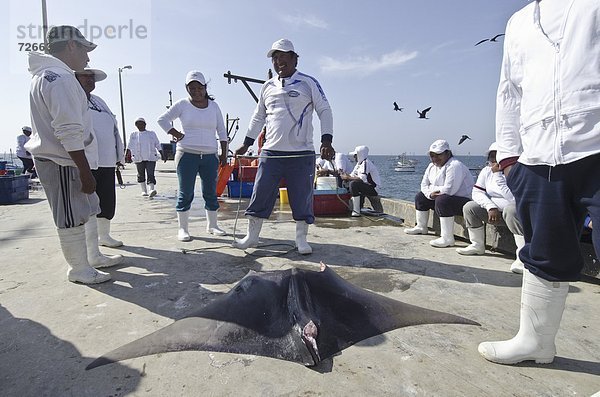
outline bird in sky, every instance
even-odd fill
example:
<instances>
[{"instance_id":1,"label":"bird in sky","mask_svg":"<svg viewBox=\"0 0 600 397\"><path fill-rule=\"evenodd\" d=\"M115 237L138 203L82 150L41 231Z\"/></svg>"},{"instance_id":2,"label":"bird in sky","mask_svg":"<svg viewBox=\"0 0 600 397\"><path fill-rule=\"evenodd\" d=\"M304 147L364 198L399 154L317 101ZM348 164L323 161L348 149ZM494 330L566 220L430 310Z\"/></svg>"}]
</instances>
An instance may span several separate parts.
<instances>
[{"instance_id":1,"label":"bird in sky","mask_svg":"<svg viewBox=\"0 0 600 397\"><path fill-rule=\"evenodd\" d=\"M419 113L419 118L422 119L429 119L426 117L426 113L430 110L431 110L431 107L429 107L421 111L417 110L418 115Z\"/></svg>"},{"instance_id":2,"label":"bird in sky","mask_svg":"<svg viewBox=\"0 0 600 397\"><path fill-rule=\"evenodd\" d=\"M396 111L401 111L404 109L400 107L399 106L396 102L395 102L393 102L395 112Z\"/></svg>"},{"instance_id":3,"label":"bird in sky","mask_svg":"<svg viewBox=\"0 0 600 397\"><path fill-rule=\"evenodd\" d=\"M493 37L490 39L485 39L481 40L474 45L476 46L485 42L489 40L491 42L497 42L497 38L498 38L505 35L502 33L503 34L498 34Z\"/></svg>"},{"instance_id":4,"label":"bird in sky","mask_svg":"<svg viewBox=\"0 0 600 397\"><path fill-rule=\"evenodd\" d=\"M467 135L462 135L458 143L458 145L462 144L465 140L470 139L471 141L471 138Z\"/></svg>"}]
</instances>

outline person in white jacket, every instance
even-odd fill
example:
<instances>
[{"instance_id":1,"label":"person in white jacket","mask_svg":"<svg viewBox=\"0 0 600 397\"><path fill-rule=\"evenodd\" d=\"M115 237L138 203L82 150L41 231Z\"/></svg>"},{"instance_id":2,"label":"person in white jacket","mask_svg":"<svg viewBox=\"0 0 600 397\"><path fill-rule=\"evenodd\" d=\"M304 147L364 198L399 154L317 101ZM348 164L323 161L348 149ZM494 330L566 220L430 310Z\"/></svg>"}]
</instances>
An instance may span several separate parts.
<instances>
[{"instance_id":1,"label":"person in white jacket","mask_svg":"<svg viewBox=\"0 0 600 397\"><path fill-rule=\"evenodd\" d=\"M76 72L76 76L88 98L89 110L92 119L93 131L98 143L98 168L91 170L96 180L96 192L99 198L100 206L100 213L96 216L96 220L90 219L90 224L97 222L97 242L101 245L109 247L118 247L123 245L122 241L110 237L110 224L115 214L116 206L115 171L117 166L122 166L124 159L124 148L115 117L103 99L96 95L92 94L96 86L96 82L106 79L106 73L98 69L87 68L81 72ZM88 246L92 245L90 240Z\"/></svg>"},{"instance_id":2,"label":"person in white jacket","mask_svg":"<svg viewBox=\"0 0 600 397\"><path fill-rule=\"evenodd\" d=\"M513 364L528 360L543 364L552 362L556 353L555 338L559 328L569 289L569 282L579 280L584 263L579 242L586 214L590 214L594 224L600 222L600 85L600 2L596 0L543 0L531 2L511 17L507 24L496 110L496 137L499 163L506 176L508 185L515 197L518 215L523 226L525 241L520 257L524 264L520 311L520 327L514 338L504 341L482 342L478 349L484 358L496 363ZM600 232L594 228L593 238L597 250L600 245ZM499 328L505 329L504 320Z\"/></svg>"},{"instance_id":3,"label":"person in white jacket","mask_svg":"<svg viewBox=\"0 0 600 397\"><path fill-rule=\"evenodd\" d=\"M22 132L17 138L16 155L21 161L23 165L23 173L28 174L33 178L37 178L37 174L35 173L34 164L31 154L25 149L25 145L29 140L32 133L32 129L28 126L22 127Z\"/></svg>"},{"instance_id":4,"label":"person in white jacket","mask_svg":"<svg viewBox=\"0 0 600 397\"><path fill-rule=\"evenodd\" d=\"M291 41L287 39L280 39L273 43L266 56L271 60L277 75L264 83L243 144L235 152L236 156L245 154L258 136L262 129L266 124L266 140L262 149L251 200L245 213L249 220L247 236L239 240L234 240L233 247L243 249L257 245L263 221L270 216L277 198L278 186L282 177L286 179L288 195L293 218L296 222L296 246L300 254L307 255L313 252L307 241L308 226L314 222L313 201L313 186L315 170L315 151L313 143L313 129L312 122L313 112L318 113L321 129L321 157L332 158L334 151L332 146L333 134L333 117L330 105L321 86L316 79L297 70L298 56Z\"/></svg>"},{"instance_id":5,"label":"person in white jacket","mask_svg":"<svg viewBox=\"0 0 600 397\"><path fill-rule=\"evenodd\" d=\"M433 142L428 150L431 161L424 174L421 183L421 190L415 195L416 221L416 227L405 229L405 233L413 235L418 234L428 234L429 210L434 210L440 219L440 238L429 241L431 246L441 248L455 245L454 232L454 216L462 214L462 208L471 198L471 193L474 182L469 169L464 164L454 157L447 141L439 139Z\"/></svg>"},{"instance_id":6,"label":"person in white jacket","mask_svg":"<svg viewBox=\"0 0 600 397\"><path fill-rule=\"evenodd\" d=\"M200 175L207 222L206 231L210 234L221 236L227 234L217 225L217 211L219 207L216 191L219 164L225 167L227 159L227 148L228 140L227 133L220 108L212 96L207 93L207 85L204 75L199 71L193 70L186 75L185 86L189 96L178 101L165 112L158 120L159 125L177 141L175 160L177 171L179 186L176 210L179 225L178 236L179 241L191 241L188 229L189 216L194 194L196 177ZM182 131L178 131L170 122L179 119L182 126ZM219 156L219 145L221 152Z\"/></svg>"},{"instance_id":7,"label":"person in white jacket","mask_svg":"<svg viewBox=\"0 0 600 397\"><path fill-rule=\"evenodd\" d=\"M146 123L144 118L140 117L135 121L135 125L138 130L131 133L129 139L126 155L136 165L137 171L137 181L140 185L143 197L154 197L157 193L155 188L156 182L155 174L156 162L159 159L164 158L160 142L155 132L150 130L146 130ZM150 189L148 193L147 184Z\"/></svg>"},{"instance_id":8,"label":"person in white jacket","mask_svg":"<svg viewBox=\"0 0 600 397\"><path fill-rule=\"evenodd\" d=\"M98 149L92 129L87 97L72 71L82 71L89 61L88 52L97 47L87 40L74 26L53 26L49 31L47 37L49 55L33 52L29 53L29 69L32 75L30 95L30 104L33 133L25 148L33 155L35 167L49 203L57 230L63 254L69 266L68 281L90 284L105 282L111 278L110 274L99 271L93 267L106 267L105 263L90 264L86 240L86 223L99 212L99 200L95 192L96 182L91 170L97 166Z\"/></svg>"},{"instance_id":9,"label":"person in white jacket","mask_svg":"<svg viewBox=\"0 0 600 397\"><path fill-rule=\"evenodd\" d=\"M500 225L506 225L513 235L517 249L516 253L517 259L511 264L511 271L522 274L523 264L519 258L519 253L524 244L523 230L517 216L514 197L507 185L504 174L500 170L496 159L497 145L494 141L489 147L487 157L487 165L482 169L472 190L472 200L465 204L463 208L463 215L468 231L469 239L471 244L464 248L456 248L457 252L462 255L483 255L485 251L485 224Z\"/></svg>"},{"instance_id":10,"label":"person in white jacket","mask_svg":"<svg viewBox=\"0 0 600 397\"><path fill-rule=\"evenodd\" d=\"M383 209L379 200L376 188L381 186L381 180L378 169L372 161L368 159L369 147L362 145L356 147L354 151L349 154L355 157L356 165L350 174L344 174L340 177L349 183L349 189L352 196L352 209L351 216L356 217L361 216L361 208L365 197L368 197L372 204L374 211L382 213Z\"/></svg>"}]
</instances>

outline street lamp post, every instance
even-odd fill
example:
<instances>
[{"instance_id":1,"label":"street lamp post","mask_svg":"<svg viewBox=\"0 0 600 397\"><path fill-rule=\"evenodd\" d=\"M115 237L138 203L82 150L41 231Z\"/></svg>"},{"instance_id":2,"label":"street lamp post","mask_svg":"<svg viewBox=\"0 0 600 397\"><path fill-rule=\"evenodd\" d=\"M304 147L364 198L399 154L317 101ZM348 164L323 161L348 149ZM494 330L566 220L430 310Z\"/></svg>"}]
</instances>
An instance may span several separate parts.
<instances>
[{"instance_id":1,"label":"street lamp post","mask_svg":"<svg viewBox=\"0 0 600 397\"><path fill-rule=\"evenodd\" d=\"M121 112L122 118L122 123L123 143L125 148L127 147L126 138L126 128L125 124L124 107L123 98L122 81L121 74L124 69L132 69L132 65L125 65L127 66L119 67L118 70L119 83L120 97Z\"/></svg>"}]
</instances>

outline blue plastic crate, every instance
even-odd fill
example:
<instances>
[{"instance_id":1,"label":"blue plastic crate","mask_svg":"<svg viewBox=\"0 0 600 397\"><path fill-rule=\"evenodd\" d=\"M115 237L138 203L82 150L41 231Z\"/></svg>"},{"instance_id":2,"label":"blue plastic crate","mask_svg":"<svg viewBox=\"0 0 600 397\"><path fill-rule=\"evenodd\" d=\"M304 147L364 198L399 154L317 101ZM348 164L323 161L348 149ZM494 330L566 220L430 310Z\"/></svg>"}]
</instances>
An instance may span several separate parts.
<instances>
[{"instance_id":1,"label":"blue plastic crate","mask_svg":"<svg viewBox=\"0 0 600 397\"><path fill-rule=\"evenodd\" d=\"M0 176L0 204L8 204L29 198L29 192L28 188L29 180L29 176L22 175L24 176Z\"/></svg>"},{"instance_id":2,"label":"blue plastic crate","mask_svg":"<svg viewBox=\"0 0 600 397\"><path fill-rule=\"evenodd\" d=\"M241 197L246 198L251 197L253 189L254 182L246 182L232 181L228 181L227 185L228 187L228 196L231 198L235 198L240 197L240 188L241 190Z\"/></svg>"}]
</instances>

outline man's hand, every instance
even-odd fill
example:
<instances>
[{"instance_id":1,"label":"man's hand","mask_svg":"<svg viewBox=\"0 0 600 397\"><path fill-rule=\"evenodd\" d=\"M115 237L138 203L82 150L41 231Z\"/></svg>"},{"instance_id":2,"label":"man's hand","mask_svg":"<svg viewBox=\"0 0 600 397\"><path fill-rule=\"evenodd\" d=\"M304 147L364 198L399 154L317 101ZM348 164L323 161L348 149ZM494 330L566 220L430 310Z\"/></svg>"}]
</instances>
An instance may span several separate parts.
<instances>
[{"instance_id":1,"label":"man's hand","mask_svg":"<svg viewBox=\"0 0 600 397\"><path fill-rule=\"evenodd\" d=\"M84 150L74 151L68 152L70 156L75 163L79 171L80 176L80 180L82 184L81 192L88 194L92 194L96 189L96 181L90 169Z\"/></svg>"},{"instance_id":2,"label":"man's hand","mask_svg":"<svg viewBox=\"0 0 600 397\"><path fill-rule=\"evenodd\" d=\"M219 164L221 167L225 167L227 164L227 153L225 152L226 153L221 153L219 156Z\"/></svg>"},{"instance_id":3,"label":"man's hand","mask_svg":"<svg viewBox=\"0 0 600 397\"><path fill-rule=\"evenodd\" d=\"M494 225L499 223L502 219L500 211L496 208L491 208L493 209L488 210L488 223Z\"/></svg>"},{"instance_id":4,"label":"man's hand","mask_svg":"<svg viewBox=\"0 0 600 397\"><path fill-rule=\"evenodd\" d=\"M320 152L321 158L326 159L333 159L335 156L335 151L330 142L323 142L321 143Z\"/></svg>"},{"instance_id":5,"label":"man's hand","mask_svg":"<svg viewBox=\"0 0 600 397\"><path fill-rule=\"evenodd\" d=\"M441 192L439 191L435 191L431 193L430 196L432 199L436 198L436 197L441 195Z\"/></svg>"},{"instance_id":6,"label":"man's hand","mask_svg":"<svg viewBox=\"0 0 600 397\"><path fill-rule=\"evenodd\" d=\"M241 145L234 153L235 157L241 156L245 154L247 151L249 147L250 146L245 145Z\"/></svg>"},{"instance_id":7,"label":"man's hand","mask_svg":"<svg viewBox=\"0 0 600 397\"><path fill-rule=\"evenodd\" d=\"M89 194L93 194L96 189L96 181L92 173L88 168L87 172L83 171L80 168L80 178L82 185L82 189L80 190L84 193Z\"/></svg>"}]
</instances>

